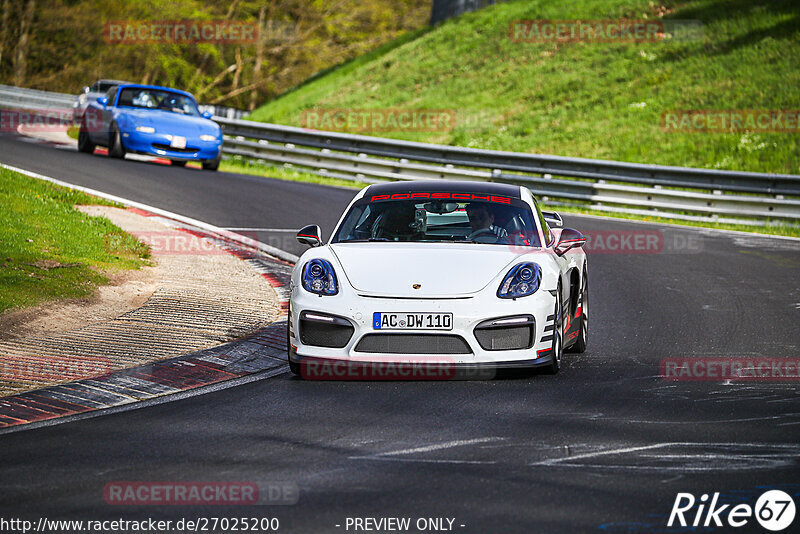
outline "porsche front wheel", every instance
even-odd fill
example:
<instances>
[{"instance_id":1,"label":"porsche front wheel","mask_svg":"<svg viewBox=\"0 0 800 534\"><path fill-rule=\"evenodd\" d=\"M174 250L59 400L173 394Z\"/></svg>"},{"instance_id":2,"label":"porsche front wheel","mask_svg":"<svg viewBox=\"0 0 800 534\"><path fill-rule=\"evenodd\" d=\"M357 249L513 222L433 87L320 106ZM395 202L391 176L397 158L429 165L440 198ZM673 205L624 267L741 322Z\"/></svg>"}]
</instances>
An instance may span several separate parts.
<instances>
[{"instance_id":1,"label":"porsche front wheel","mask_svg":"<svg viewBox=\"0 0 800 534\"><path fill-rule=\"evenodd\" d=\"M558 373L561 367L561 363L563 352L563 346L562 342L563 334L563 307L560 285L557 290L556 303L554 313L553 345L552 352L552 360L550 364L544 368L544 373L554 375Z\"/></svg>"},{"instance_id":2,"label":"porsche front wheel","mask_svg":"<svg viewBox=\"0 0 800 534\"><path fill-rule=\"evenodd\" d=\"M579 330L576 342L567 350L567 352L576 353L584 353L587 347L588 329L588 313L589 309L588 304L588 272L584 268L583 282L578 307L581 311L581 314L579 318Z\"/></svg>"}]
</instances>

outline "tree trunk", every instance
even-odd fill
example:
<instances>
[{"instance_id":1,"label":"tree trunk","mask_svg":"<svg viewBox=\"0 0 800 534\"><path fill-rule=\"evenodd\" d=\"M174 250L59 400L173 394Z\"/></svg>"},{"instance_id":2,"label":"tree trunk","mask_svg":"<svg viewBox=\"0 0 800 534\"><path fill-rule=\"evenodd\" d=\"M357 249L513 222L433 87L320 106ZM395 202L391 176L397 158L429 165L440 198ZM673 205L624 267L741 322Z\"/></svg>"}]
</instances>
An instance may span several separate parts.
<instances>
[{"instance_id":1,"label":"tree trunk","mask_svg":"<svg viewBox=\"0 0 800 534\"><path fill-rule=\"evenodd\" d=\"M216 98L208 103L213 105L215 104L219 104L227 100L252 90L265 83L270 81L266 79L262 79L246 86L233 90L226 94Z\"/></svg>"},{"instance_id":2,"label":"tree trunk","mask_svg":"<svg viewBox=\"0 0 800 534\"><path fill-rule=\"evenodd\" d=\"M239 85L240 78L243 66L242 56L241 55L241 47L237 47L235 52L236 62L236 67L232 84L232 89L237 89Z\"/></svg>"},{"instance_id":3,"label":"tree trunk","mask_svg":"<svg viewBox=\"0 0 800 534\"><path fill-rule=\"evenodd\" d=\"M266 12L266 6L262 5L259 11L258 26L259 31L256 52L255 65L254 65L252 82L254 83L258 81L260 77L264 53L264 49L265 33L264 29ZM258 89L257 87L252 90L250 97L250 102L248 108L249 111L253 111L256 107L258 94Z\"/></svg>"},{"instance_id":4,"label":"tree trunk","mask_svg":"<svg viewBox=\"0 0 800 534\"><path fill-rule=\"evenodd\" d=\"M219 74L211 83L206 86L195 91L195 95L196 99L200 100L208 91L220 83L229 73L233 72L237 68L237 64L232 64L222 71Z\"/></svg>"},{"instance_id":5,"label":"tree trunk","mask_svg":"<svg viewBox=\"0 0 800 534\"><path fill-rule=\"evenodd\" d=\"M10 0L3 0L2 26L0 29L0 67L2 66L3 54L4 54L5 44L8 38L8 25L10 10Z\"/></svg>"},{"instance_id":6,"label":"tree trunk","mask_svg":"<svg viewBox=\"0 0 800 534\"><path fill-rule=\"evenodd\" d=\"M20 25L20 33L15 56L13 69L14 71L14 85L18 86L22 86L25 80L27 67L27 58L30 40L30 33L35 11L35 0L28 0Z\"/></svg>"},{"instance_id":7,"label":"tree trunk","mask_svg":"<svg viewBox=\"0 0 800 534\"><path fill-rule=\"evenodd\" d=\"M210 53L206 53L201 60L193 76L189 81L186 88L191 88L195 82L201 75L210 57ZM233 0L230 5L224 20L231 20L238 6L240 0ZM219 45L220 56L222 56L222 45Z\"/></svg>"}]
</instances>

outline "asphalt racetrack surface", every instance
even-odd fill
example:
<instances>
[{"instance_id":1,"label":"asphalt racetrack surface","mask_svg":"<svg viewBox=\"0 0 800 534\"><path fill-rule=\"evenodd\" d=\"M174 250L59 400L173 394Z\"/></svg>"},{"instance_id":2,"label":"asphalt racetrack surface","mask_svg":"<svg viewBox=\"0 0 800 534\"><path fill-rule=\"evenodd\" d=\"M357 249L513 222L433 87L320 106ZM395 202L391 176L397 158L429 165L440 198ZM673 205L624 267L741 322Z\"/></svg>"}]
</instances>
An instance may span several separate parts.
<instances>
[{"instance_id":1,"label":"asphalt racetrack surface","mask_svg":"<svg viewBox=\"0 0 800 534\"><path fill-rule=\"evenodd\" d=\"M666 528L677 493L720 494L720 502L753 504L766 489L780 489L800 499L800 397L797 380L672 381L661 377L661 362L668 358L800 358L800 242L565 215L565 224L595 236L659 234L658 248L632 251L589 250L591 310L588 352L568 356L558 376L522 376L492 381L344 382L301 381L286 373L274 378L146 408L0 435L0 517L96 520L147 518L170 520L222 517L279 518L281 532L356 532L352 518L410 518L415 533L418 518L448 518L455 532L758 532L754 518L743 529ZM227 227L291 229L319 222L326 237L354 192L321 186L84 155L3 135L0 139L1 162ZM121 481L239 481L298 488L296 504L235 506L115 505L103 498L105 485ZM290 232L263 231L260 240L296 253L303 251Z\"/></svg>"}]
</instances>

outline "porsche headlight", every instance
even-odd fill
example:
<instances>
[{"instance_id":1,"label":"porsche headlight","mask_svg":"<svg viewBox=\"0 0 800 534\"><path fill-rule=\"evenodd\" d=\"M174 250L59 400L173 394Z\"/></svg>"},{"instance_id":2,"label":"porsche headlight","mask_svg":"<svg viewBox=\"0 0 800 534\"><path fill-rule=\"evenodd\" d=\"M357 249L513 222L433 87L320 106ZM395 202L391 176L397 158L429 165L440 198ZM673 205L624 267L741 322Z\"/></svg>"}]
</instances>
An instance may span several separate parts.
<instances>
[{"instance_id":1,"label":"porsche headlight","mask_svg":"<svg viewBox=\"0 0 800 534\"><path fill-rule=\"evenodd\" d=\"M302 282L303 286L307 291L321 295L336 295L338 292L338 285L336 276L333 267L327 260L321 259L313 259L304 266L302 274Z\"/></svg>"},{"instance_id":2,"label":"porsche headlight","mask_svg":"<svg viewBox=\"0 0 800 534\"><path fill-rule=\"evenodd\" d=\"M508 272L497 291L498 298L517 298L527 296L534 293L538 290L541 279L541 269L539 265L531 262L523 263L517 265Z\"/></svg>"},{"instance_id":3,"label":"porsche headlight","mask_svg":"<svg viewBox=\"0 0 800 534\"><path fill-rule=\"evenodd\" d=\"M154 127L146 126L137 126L135 129L136 131L144 133L155 133L155 129Z\"/></svg>"},{"instance_id":4,"label":"porsche headlight","mask_svg":"<svg viewBox=\"0 0 800 534\"><path fill-rule=\"evenodd\" d=\"M216 141L217 139L217 137L212 135L204 134L199 136L202 141L209 141L207 142Z\"/></svg>"}]
</instances>

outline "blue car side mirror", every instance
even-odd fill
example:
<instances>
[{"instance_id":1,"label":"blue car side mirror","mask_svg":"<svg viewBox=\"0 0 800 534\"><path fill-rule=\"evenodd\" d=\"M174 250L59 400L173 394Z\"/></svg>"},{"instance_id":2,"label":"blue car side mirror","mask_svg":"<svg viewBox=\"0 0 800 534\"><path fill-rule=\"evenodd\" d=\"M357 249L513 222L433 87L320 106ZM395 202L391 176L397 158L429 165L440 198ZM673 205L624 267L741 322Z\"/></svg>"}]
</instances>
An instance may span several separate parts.
<instances>
[{"instance_id":1,"label":"blue car side mirror","mask_svg":"<svg viewBox=\"0 0 800 534\"><path fill-rule=\"evenodd\" d=\"M206 119L211 119L213 116L212 112L206 111L202 113L202 117Z\"/></svg>"},{"instance_id":2,"label":"blue car side mirror","mask_svg":"<svg viewBox=\"0 0 800 534\"><path fill-rule=\"evenodd\" d=\"M97 98L97 102L103 106L106 106L108 103L108 98L104 96Z\"/></svg>"}]
</instances>

